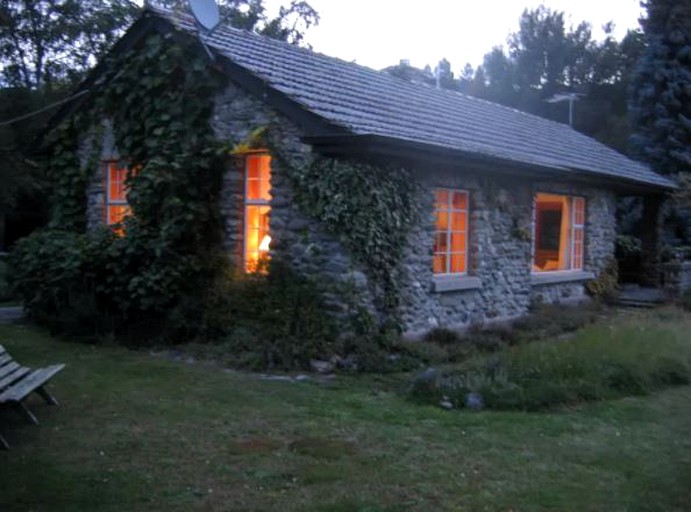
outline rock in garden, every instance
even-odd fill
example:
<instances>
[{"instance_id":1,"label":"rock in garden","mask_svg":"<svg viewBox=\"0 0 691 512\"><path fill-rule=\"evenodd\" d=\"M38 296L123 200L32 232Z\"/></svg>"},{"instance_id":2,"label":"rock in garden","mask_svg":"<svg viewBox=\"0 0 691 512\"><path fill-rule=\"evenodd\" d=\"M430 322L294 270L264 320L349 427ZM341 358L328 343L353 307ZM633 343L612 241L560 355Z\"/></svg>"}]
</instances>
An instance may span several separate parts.
<instances>
[{"instance_id":1,"label":"rock in garden","mask_svg":"<svg viewBox=\"0 0 691 512\"><path fill-rule=\"evenodd\" d=\"M444 396L441 401L439 405L444 409L449 410L453 409L453 405L451 401L450 401L448 397Z\"/></svg>"},{"instance_id":2,"label":"rock in garden","mask_svg":"<svg viewBox=\"0 0 691 512\"><path fill-rule=\"evenodd\" d=\"M329 361L315 360L310 360L310 366L313 372L321 374L328 374L333 372L335 365Z\"/></svg>"},{"instance_id":3,"label":"rock in garden","mask_svg":"<svg viewBox=\"0 0 691 512\"><path fill-rule=\"evenodd\" d=\"M480 410L484 408L484 402L483 398L481 394L476 392L471 392L466 395L465 400L465 404L466 408L473 410Z\"/></svg>"}]
</instances>

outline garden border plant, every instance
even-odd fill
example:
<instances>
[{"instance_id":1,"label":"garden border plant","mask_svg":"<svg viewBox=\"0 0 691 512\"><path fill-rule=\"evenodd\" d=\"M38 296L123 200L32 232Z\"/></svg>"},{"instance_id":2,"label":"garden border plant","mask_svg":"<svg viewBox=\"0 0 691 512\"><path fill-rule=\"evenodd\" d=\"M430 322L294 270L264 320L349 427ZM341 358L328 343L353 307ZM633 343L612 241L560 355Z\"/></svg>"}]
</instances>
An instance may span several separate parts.
<instances>
[{"instance_id":1,"label":"garden border plant","mask_svg":"<svg viewBox=\"0 0 691 512\"><path fill-rule=\"evenodd\" d=\"M96 93L80 111L62 122L49 136L48 174L54 183L52 220L47 229L20 242L12 256L15 288L24 299L29 313L59 325L62 319L81 315L85 298L92 303L95 333L109 328L123 332L147 324L179 336L196 335L205 328L196 321L189 325L175 325L186 316L177 309L185 306L184 296L193 295L203 303L210 302L204 291L215 288L211 283L223 276L228 263L221 250L222 224L218 205L225 159L222 144L215 138L209 120L214 107L213 98L225 85L225 77L211 65L197 44L183 44L171 34L155 34L121 57L111 58ZM134 213L122 222L126 237L103 227L86 233L86 189L97 166L104 119L110 122L118 151L128 159L122 163L137 172L127 173L128 201ZM41 246L61 246L53 254L40 250ZM50 275L40 271L51 267ZM52 325L58 330L67 326Z\"/></svg>"}]
</instances>

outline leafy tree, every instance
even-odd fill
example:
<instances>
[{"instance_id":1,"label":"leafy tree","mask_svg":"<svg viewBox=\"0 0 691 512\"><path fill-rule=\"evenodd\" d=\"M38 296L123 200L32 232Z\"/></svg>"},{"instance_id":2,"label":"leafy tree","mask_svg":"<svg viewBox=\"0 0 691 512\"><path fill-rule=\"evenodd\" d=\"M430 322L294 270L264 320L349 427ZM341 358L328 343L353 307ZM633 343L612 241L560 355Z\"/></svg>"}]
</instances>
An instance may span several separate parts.
<instances>
[{"instance_id":1,"label":"leafy tree","mask_svg":"<svg viewBox=\"0 0 691 512\"><path fill-rule=\"evenodd\" d=\"M636 130L631 140L633 148L658 171L667 174L691 173L691 2L687 0L649 0L643 4L647 9L647 18L642 20L645 36L646 47L636 69L631 90L631 111Z\"/></svg>"},{"instance_id":2,"label":"leafy tree","mask_svg":"<svg viewBox=\"0 0 691 512\"><path fill-rule=\"evenodd\" d=\"M534 10L525 10L519 21L519 30L508 37L508 48L496 46L486 54L472 81L465 78L462 88L464 92L541 116L564 122L568 120L568 105L564 103L548 103L544 101L558 93L572 92L581 95L574 111L574 128L596 138L622 152L627 152L630 131L627 108L627 93L632 69L643 48L642 33L631 30L620 43L613 36L613 22L603 26L606 36L603 42L593 41L591 27L586 21L567 28L564 22L564 13L541 7Z\"/></svg>"},{"instance_id":3,"label":"leafy tree","mask_svg":"<svg viewBox=\"0 0 691 512\"><path fill-rule=\"evenodd\" d=\"M274 18L270 18L266 13L266 7L263 0L220 0L218 3L221 15L232 27L252 31L265 36L295 44L302 44L304 40L304 33L310 27L319 23L319 15L306 0L292 0L288 6L280 6L278 15ZM153 6L187 11L187 2L183 0L152 0L147 3Z\"/></svg>"},{"instance_id":4,"label":"leafy tree","mask_svg":"<svg viewBox=\"0 0 691 512\"><path fill-rule=\"evenodd\" d=\"M36 89L56 83L77 80L115 40L132 20L139 7L129 0L0 0L0 82L7 86Z\"/></svg>"},{"instance_id":5,"label":"leafy tree","mask_svg":"<svg viewBox=\"0 0 691 512\"><path fill-rule=\"evenodd\" d=\"M563 12L555 12L543 6L533 10L524 10L519 23L520 30L509 37L509 52L516 64L516 83L521 87L538 87L544 90L544 96L553 94L559 85L563 83L568 54L568 41L565 30Z\"/></svg>"},{"instance_id":6,"label":"leafy tree","mask_svg":"<svg viewBox=\"0 0 691 512\"><path fill-rule=\"evenodd\" d=\"M514 86L517 71L515 62L508 56L504 52L500 46L495 46L489 53L485 54L482 67L483 78L486 83L486 90L482 96L490 100L512 106L516 104L516 98Z\"/></svg>"}]
</instances>

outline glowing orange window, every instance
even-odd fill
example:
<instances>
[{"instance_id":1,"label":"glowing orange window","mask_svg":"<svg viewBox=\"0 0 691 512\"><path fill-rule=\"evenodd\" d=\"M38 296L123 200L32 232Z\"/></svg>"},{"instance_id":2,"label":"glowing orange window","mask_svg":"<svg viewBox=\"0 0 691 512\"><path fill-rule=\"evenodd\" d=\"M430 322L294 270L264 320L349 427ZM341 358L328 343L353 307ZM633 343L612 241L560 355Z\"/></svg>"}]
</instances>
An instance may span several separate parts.
<instances>
[{"instance_id":1,"label":"glowing orange window","mask_svg":"<svg viewBox=\"0 0 691 512\"><path fill-rule=\"evenodd\" d=\"M468 204L469 200L468 191L445 189L436 189L435 194L435 233L433 255L433 270L435 274L464 274L467 270Z\"/></svg>"},{"instance_id":2,"label":"glowing orange window","mask_svg":"<svg viewBox=\"0 0 691 512\"><path fill-rule=\"evenodd\" d=\"M260 268L260 261L268 259L271 240L269 229L270 209L269 202L271 198L270 189L271 157L267 154L249 154L245 160L245 194L244 263L246 272L257 272Z\"/></svg>"},{"instance_id":3,"label":"glowing orange window","mask_svg":"<svg viewBox=\"0 0 691 512\"><path fill-rule=\"evenodd\" d=\"M553 194L538 193L535 197L535 220L533 272L541 272L571 270L582 270L584 258L585 198Z\"/></svg>"},{"instance_id":4,"label":"glowing orange window","mask_svg":"<svg viewBox=\"0 0 691 512\"><path fill-rule=\"evenodd\" d=\"M131 210L127 203L127 191L126 186L127 168L121 167L115 162L107 162L105 165L105 179L106 183L105 204L105 210L106 223L109 225L120 223L126 216L130 215Z\"/></svg>"}]
</instances>

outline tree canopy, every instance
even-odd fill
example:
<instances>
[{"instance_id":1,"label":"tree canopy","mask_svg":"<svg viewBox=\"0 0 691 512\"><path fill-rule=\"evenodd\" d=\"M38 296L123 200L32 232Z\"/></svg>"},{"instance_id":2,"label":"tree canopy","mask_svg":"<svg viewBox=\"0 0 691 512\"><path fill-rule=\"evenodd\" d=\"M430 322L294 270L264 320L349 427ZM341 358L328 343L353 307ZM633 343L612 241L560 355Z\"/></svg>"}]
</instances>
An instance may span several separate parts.
<instances>
[{"instance_id":1,"label":"tree canopy","mask_svg":"<svg viewBox=\"0 0 691 512\"><path fill-rule=\"evenodd\" d=\"M217 0L221 14L231 26L250 31L276 39L286 41L292 44L302 44L304 40L304 34L307 29L319 23L319 15L306 0L292 0L288 6L281 6L276 16L272 18L268 15L264 0ZM183 0L149 0L150 5L172 9L182 9L187 10L187 2Z\"/></svg>"},{"instance_id":2,"label":"tree canopy","mask_svg":"<svg viewBox=\"0 0 691 512\"><path fill-rule=\"evenodd\" d=\"M133 1L126 0L0 0L0 83L5 86L35 89L52 85L58 82L73 81L81 77L84 71L94 64L96 58L109 48L140 9Z\"/></svg>"},{"instance_id":3,"label":"tree canopy","mask_svg":"<svg viewBox=\"0 0 691 512\"><path fill-rule=\"evenodd\" d=\"M39 115L21 119L24 115L38 111L67 96L70 90L110 48L137 16L141 9L133 0L0 0L0 247L2 247L2 220L17 215L19 210L25 210L19 216L26 219L27 213L40 211L36 204L45 205L40 186L42 178L34 161L36 136L54 110L49 109ZM295 44L302 44L305 30L319 21L318 13L304 0L294 0L287 6L282 6L273 18L267 14L264 0L221 0L221 13L231 25ZM184 0L157 0L149 3L160 7L188 10ZM22 119L9 124L4 121Z\"/></svg>"},{"instance_id":4,"label":"tree canopy","mask_svg":"<svg viewBox=\"0 0 691 512\"><path fill-rule=\"evenodd\" d=\"M682 172L691 172L691 0L650 0L645 3L648 15L642 22L644 30L646 47L635 71L631 89L631 110L635 126L635 132L631 140L638 154L645 159L659 172L676 175Z\"/></svg>"},{"instance_id":5,"label":"tree canopy","mask_svg":"<svg viewBox=\"0 0 691 512\"><path fill-rule=\"evenodd\" d=\"M545 101L560 93L576 93L579 100L575 107L574 128L583 132L623 152L627 152L629 133L627 106L627 91L632 68L643 48L642 33L630 30L620 42L613 37L613 22L604 26L605 38L601 41L593 40L591 25L584 21L567 28L564 13L541 6L535 9L525 9L519 20L519 29L508 36L506 47L498 45L485 54L482 64L475 70L467 63L458 79L454 78L447 60L443 80L440 85L558 121L566 123L569 119L569 106L565 103L549 103ZM405 76L415 76L409 72Z\"/></svg>"}]
</instances>

